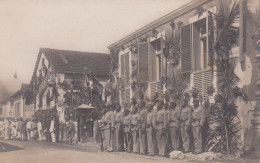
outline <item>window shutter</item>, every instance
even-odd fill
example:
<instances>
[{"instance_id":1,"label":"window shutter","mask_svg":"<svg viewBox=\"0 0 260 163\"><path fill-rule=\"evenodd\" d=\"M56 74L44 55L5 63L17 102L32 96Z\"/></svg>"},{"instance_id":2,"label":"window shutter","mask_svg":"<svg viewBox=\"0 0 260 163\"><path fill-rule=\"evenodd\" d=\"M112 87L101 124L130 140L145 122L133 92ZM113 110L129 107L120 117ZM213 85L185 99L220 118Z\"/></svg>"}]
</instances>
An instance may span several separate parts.
<instances>
[{"instance_id":1,"label":"window shutter","mask_svg":"<svg viewBox=\"0 0 260 163\"><path fill-rule=\"evenodd\" d=\"M181 68L182 72L187 72L191 71L191 24L187 25L186 25L182 27L181 28L181 37L180 41L181 61Z\"/></svg>"},{"instance_id":2,"label":"window shutter","mask_svg":"<svg viewBox=\"0 0 260 163\"><path fill-rule=\"evenodd\" d=\"M139 44L138 53L138 82L147 82L149 78L148 71L148 43L141 43L143 44Z\"/></svg>"},{"instance_id":3,"label":"window shutter","mask_svg":"<svg viewBox=\"0 0 260 163\"><path fill-rule=\"evenodd\" d=\"M209 65L205 65L207 66L210 65L208 66L213 66L214 54L213 50L214 36L214 21L212 17L212 15L208 15L208 54L209 52L208 57L209 57L208 60L207 64Z\"/></svg>"},{"instance_id":4,"label":"window shutter","mask_svg":"<svg viewBox=\"0 0 260 163\"><path fill-rule=\"evenodd\" d=\"M125 61L124 63L125 58L124 60L125 56L123 55L121 55L120 64L121 62L121 84L124 89L125 85Z\"/></svg>"},{"instance_id":5,"label":"window shutter","mask_svg":"<svg viewBox=\"0 0 260 163\"><path fill-rule=\"evenodd\" d=\"M196 88L199 92L199 96L205 97L206 95L207 97L207 88L213 84L213 74L212 70L207 69L207 70L200 71L196 72L194 72L194 80L193 78L194 84L194 88Z\"/></svg>"},{"instance_id":6,"label":"window shutter","mask_svg":"<svg viewBox=\"0 0 260 163\"><path fill-rule=\"evenodd\" d=\"M130 76L129 62L129 53L125 53L127 54L124 54L125 64L124 62L125 69L124 67L125 73L125 87L128 87L130 83L130 78L129 74Z\"/></svg>"}]
</instances>

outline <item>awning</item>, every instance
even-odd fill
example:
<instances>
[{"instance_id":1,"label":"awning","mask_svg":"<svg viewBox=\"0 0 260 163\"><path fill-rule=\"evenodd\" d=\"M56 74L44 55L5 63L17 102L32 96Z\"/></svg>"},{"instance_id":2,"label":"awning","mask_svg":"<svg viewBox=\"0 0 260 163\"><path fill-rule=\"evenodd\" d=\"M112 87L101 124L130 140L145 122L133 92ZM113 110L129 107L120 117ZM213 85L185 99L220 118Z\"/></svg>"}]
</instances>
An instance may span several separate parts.
<instances>
[{"instance_id":1,"label":"awning","mask_svg":"<svg viewBox=\"0 0 260 163\"><path fill-rule=\"evenodd\" d=\"M96 108L90 105L85 104L81 104L81 105L75 108L75 109L80 110L78 109L91 110L93 109Z\"/></svg>"}]
</instances>

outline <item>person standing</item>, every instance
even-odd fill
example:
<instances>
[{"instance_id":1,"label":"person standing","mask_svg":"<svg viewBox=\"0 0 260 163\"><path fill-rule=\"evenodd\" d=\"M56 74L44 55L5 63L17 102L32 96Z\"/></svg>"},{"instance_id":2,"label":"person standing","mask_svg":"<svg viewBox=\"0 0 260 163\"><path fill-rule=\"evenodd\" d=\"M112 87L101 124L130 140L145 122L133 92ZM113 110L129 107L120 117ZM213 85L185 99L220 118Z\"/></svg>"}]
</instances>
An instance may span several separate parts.
<instances>
[{"instance_id":1,"label":"person standing","mask_svg":"<svg viewBox=\"0 0 260 163\"><path fill-rule=\"evenodd\" d=\"M183 144L184 153L186 153L190 152L190 129L192 117L192 110L188 105L188 100L186 99L184 99L183 103L182 103L180 119L181 121L181 136Z\"/></svg>"},{"instance_id":2,"label":"person standing","mask_svg":"<svg viewBox=\"0 0 260 163\"><path fill-rule=\"evenodd\" d=\"M30 140L31 136L32 123L30 118L26 124L27 138L27 140Z\"/></svg>"},{"instance_id":3,"label":"person standing","mask_svg":"<svg viewBox=\"0 0 260 163\"><path fill-rule=\"evenodd\" d=\"M117 150L116 143L116 133L115 129L116 121L116 116L117 112L115 106L116 105L112 105L111 110L111 118L112 122L111 123L111 141L112 151L116 151Z\"/></svg>"},{"instance_id":4,"label":"person standing","mask_svg":"<svg viewBox=\"0 0 260 163\"><path fill-rule=\"evenodd\" d=\"M169 106L167 104L163 104L163 103L161 100L158 104L157 111L158 111L156 117L156 131L157 129L156 135L157 141L158 153L159 151L158 155L161 156L165 157L166 156L167 140L167 133L168 119L168 115L166 110L167 109L165 108Z\"/></svg>"},{"instance_id":5,"label":"person standing","mask_svg":"<svg viewBox=\"0 0 260 163\"><path fill-rule=\"evenodd\" d=\"M140 149L140 153L141 155L145 155L147 152L147 145L146 128L146 119L148 112L147 107L145 107L145 105L144 101L141 101L139 105L140 112L139 119L139 137Z\"/></svg>"},{"instance_id":6,"label":"person standing","mask_svg":"<svg viewBox=\"0 0 260 163\"><path fill-rule=\"evenodd\" d=\"M198 154L202 152L202 126L204 125L205 119L205 112L204 108L200 105L199 106L199 101L200 100L196 99L194 101L194 110L192 114L192 130L194 141L194 150L195 154Z\"/></svg>"},{"instance_id":7,"label":"person standing","mask_svg":"<svg viewBox=\"0 0 260 163\"><path fill-rule=\"evenodd\" d=\"M132 117L128 108L125 108L124 113L123 125L124 133L124 139L125 147L126 151L130 153L131 151L132 153L133 147L133 140L131 130L131 117Z\"/></svg>"},{"instance_id":8,"label":"person standing","mask_svg":"<svg viewBox=\"0 0 260 163\"><path fill-rule=\"evenodd\" d=\"M70 144L71 145L73 141L73 139L75 132L75 127L73 121L72 122L71 117L67 123L67 128L66 126L67 130L66 128L67 134L67 144Z\"/></svg>"},{"instance_id":9,"label":"person standing","mask_svg":"<svg viewBox=\"0 0 260 163\"><path fill-rule=\"evenodd\" d=\"M6 118L4 122L4 127L5 135L4 139L6 140L10 139L10 132L9 128L10 124L8 119Z\"/></svg>"},{"instance_id":10,"label":"person standing","mask_svg":"<svg viewBox=\"0 0 260 163\"><path fill-rule=\"evenodd\" d=\"M37 124L37 128L39 139L39 141L42 141L42 124L40 120L39 120Z\"/></svg>"},{"instance_id":11,"label":"person standing","mask_svg":"<svg viewBox=\"0 0 260 163\"><path fill-rule=\"evenodd\" d=\"M19 124L20 123L19 125L21 126L21 139L22 141L26 140L26 125L22 117L21 116Z\"/></svg>"},{"instance_id":12,"label":"person standing","mask_svg":"<svg viewBox=\"0 0 260 163\"><path fill-rule=\"evenodd\" d=\"M113 116L112 106L110 106L109 110L105 115L104 121L105 123L105 137L107 150L111 152L113 151L113 145L112 147L113 140L112 142L113 136L113 130L114 130L113 126L112 126L114 122L113 123L114 118L113 120L114 114Z\"/></svg>"},{"instance_id":13,"label":"person standing","mask_svg":"<svg viewBox=\"0 0 260 163\"><path fill-rule=\"evenodd\" d=\"M148 103L147 107L148 111L146 119L146 127L147 141L147 145L148 149L147 152L149 156L154 156L155 154L155 126L154 115L155 117L153 110L154 104L152 103Z\"/></svg>"},{"instance_id":14,"label":"person standing","mask_svg":"<svg viewBox=\"0 0 260 163\"><path fill-rule=\"evenodd\" d=\"M11 130L11 139L15 139L16 137L16 126L17 128L16 124L16 120L17 119L13 118L12 117L10 126Z\"/></svg>"},{"instance_id":15,"label":"person standing","mask_svg":"<svg viewBox=\"0 0 260 163\"><path fill-rule=\"evenodd\" d=\"M133 138L133 153L138 153L140 152L139 143L139 123L138 125L139 118L139 114L137 110L138 108L134 106L133 108L133 112L131 120L131 130Z\"/></svg>"},{"instance_id":16,"label":"person standing","mask_svg":"<svg viewBox=\"0 0 260 163\"><path fill-rule=\"evenodd\" d=\"M55 123L54 118L55 117L51 116L50 128L49 129L51 136L52 143L53 141L55 144L56 140L55 129Z\"/></svg>"},{"instance_id":17,"label":"person standing","mask_svg":"<svg viewBox=\"0 0 260 163\"><path fill-rule=\"evenodd\" d=\"M176 107L176 103L174 102L170 102L170 112L168 117L169 117L170 136L171 145L171 149L174 150L178 150L180 145L180 107Z\"/></svg>"},{"instance_id":18,"label":"person standing","mask_svg":"<svg viewBox=\"0 0 260 163\"><path fill-rule=\"evenodd\" d=\"M123 128L122 124L124 119L124 114L121 110L120 107L117 107L116 119L115 120L116 124L115 125L115 129L116 149L118 151L122 151L123 149L124 144L123 143Z\"/></svg>"},{"instance_id":19,"label":"person standing","mask_svg":"<svg viewBox=\"0 0 260 163\"><path fill-rule=\"evenodd\" d=\"M17 130L17 134L20 140L23 140L23 131L24 133L23 128L24 126L23 119L21 116L18 122Z\"/></svg>"},{"instance_id":20,"label":"person standing","mask_svg":"<svg viewBox=\"0 0 260 163\"><path fill-rule=\"evenodd\" d=\"M34 118L32 121L31 137L31 140L34 140L35 142L36 138L37 128L37 124Z\"/></svg>"}]
</instances>

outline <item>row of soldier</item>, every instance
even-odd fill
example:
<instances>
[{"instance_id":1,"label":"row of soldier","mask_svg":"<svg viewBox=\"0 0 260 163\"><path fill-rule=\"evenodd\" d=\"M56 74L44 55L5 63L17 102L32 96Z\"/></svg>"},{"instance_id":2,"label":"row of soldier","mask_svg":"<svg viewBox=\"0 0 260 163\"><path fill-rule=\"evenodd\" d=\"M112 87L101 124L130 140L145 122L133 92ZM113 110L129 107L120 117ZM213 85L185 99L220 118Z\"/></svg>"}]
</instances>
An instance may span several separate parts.
<instances>
[{"instance_id":1,"label":"row of soldier","mask_svg":"<svg viewBox=\"0 0 260 163\"><path fill-rule=\"evenodd\" d=\"M172 150L183 150L184 153L191 152L191 147L193 147L193 151L196 155L202 152L202 127L205 121L205 111L199 101L195 99L193 108L188 105L188 100L184 100L178 107L175 102L165 103L161 101L154 103L150 103L145 104L142 100L138 105L132 106L132 110L130 113L129 108L125 108L123 113L120 108L115 109L111 105L99 122L99 125L103 141L102 146L106 151L124 151L136 153L143 155L148 155L152 156L156 155L163 156L167 156ZM192 136L193 141L190 140Z\"/></svg>"}]
</instances>

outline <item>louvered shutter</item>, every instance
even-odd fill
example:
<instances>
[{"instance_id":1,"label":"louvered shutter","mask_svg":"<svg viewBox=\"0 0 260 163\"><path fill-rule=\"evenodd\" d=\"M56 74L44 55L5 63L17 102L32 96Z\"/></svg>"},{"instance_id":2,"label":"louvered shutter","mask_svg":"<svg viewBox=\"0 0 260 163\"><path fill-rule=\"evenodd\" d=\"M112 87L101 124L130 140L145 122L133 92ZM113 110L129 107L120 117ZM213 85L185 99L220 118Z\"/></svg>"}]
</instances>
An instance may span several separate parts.
<instances>
[{"instance_id":1,"label":"louvered shutter","mask_svg":"<svg viewBox=\"0 0 260 163\"><path fill-rule=\"evenodd\" d=\"M180 43L181 59L181 71L183 72L187 72L191 71L191 24L187 25L186 25L182 27L181 28L181 36Z\"/></svg>"},{"instance_id":2,"label":"louvered shutter","mask_svg":"<svg viewBox=\"0 0 260 163\"><path fill-rule=\"evenodd\" d=\"M125 75L126 77L125 72L125 64L124 59L125 61L125 56L123 55L121 55L121 60L120 58L121 66L121 84L124 89L125 85Z\"/></svg>"},{"instance_id":3,"label":"louvered shutter","mask_svg":"<svg viewBox=\"0 0 260 163\"><path fill-rule=\"evenodd\" d=\"M212 17L212 15L208 15L208 54L209 52L208 57L209 57L208 60L207 64L209 65L203 65L205 66L211 65L210 66L214 65L213 64L214 56L213 48L214 38L214 21Z\"/></svg>"},{"instance_id":4,"label":"louvered shutter","mask_svg":"<svg viewBox=\"0 0 260 163\"><path fill-rule=\"evenodd\" d=\"M139 43L138 54L138 82L147 82L149 80L148 69L148 43L141 43L140 45Z\"/></svg>"},{"instance_id":5,"label":"louvered shutter","mask_svg":"<svg viewBox=\"0 0 260 163\"><path fill-rule=\"evenodd\" d=\"M125 102L125 75L126 77L125 72L125 57L126 56L122 55L120 57L120 62L121 76L121 82L120 80L121 84L121 88L122 86L121 93L121 104L124 104Z\"/></svg>"},{"instance_id":6,"label":"louvered shutter","mask_svg":"<svg viewBox=\"0 0 260 163\"><path fill-rule=\"evenodd\" d=\"M124 67L125 73L125 87L128 87L130 83L130 75L129 60L129 53L127 53L124 55L125 63L124 62L125 69Z\"/></svg>"},{"instance_id":7,"label":"louvered shutter","mask_svg":"<svg viewBox=\"0 0 260 163\"><path fill-rule=\"evenodd\" d=\"M209 69L206 69L206 70L195 72L194 73L194 79L193 77L194 84L194 88L196 88L199 92L199 96L205 97L206 95L207 97L207 88L213 84L213 71Z\"/></svg>"}]
</instances>

